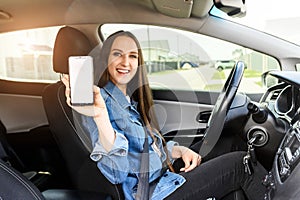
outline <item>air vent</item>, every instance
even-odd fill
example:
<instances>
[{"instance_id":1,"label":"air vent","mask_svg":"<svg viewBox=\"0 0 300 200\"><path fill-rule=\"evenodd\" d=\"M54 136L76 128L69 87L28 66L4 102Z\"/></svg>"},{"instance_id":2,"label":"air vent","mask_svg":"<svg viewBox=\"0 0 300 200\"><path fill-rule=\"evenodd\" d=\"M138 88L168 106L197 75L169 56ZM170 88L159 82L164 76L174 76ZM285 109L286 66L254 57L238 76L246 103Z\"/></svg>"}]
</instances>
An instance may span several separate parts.
<instances>
[{"instance_id":1,"label":"air vent","mask_svg":"<svg viewBox=\"0 0 300 200\"><path fill-rule=\"evenodd\" d=\"M281 91L279 90L275 90L272 94L271 98L269 99L272 100L276 100L278 97Z\"/></svg>"}]
</instances>

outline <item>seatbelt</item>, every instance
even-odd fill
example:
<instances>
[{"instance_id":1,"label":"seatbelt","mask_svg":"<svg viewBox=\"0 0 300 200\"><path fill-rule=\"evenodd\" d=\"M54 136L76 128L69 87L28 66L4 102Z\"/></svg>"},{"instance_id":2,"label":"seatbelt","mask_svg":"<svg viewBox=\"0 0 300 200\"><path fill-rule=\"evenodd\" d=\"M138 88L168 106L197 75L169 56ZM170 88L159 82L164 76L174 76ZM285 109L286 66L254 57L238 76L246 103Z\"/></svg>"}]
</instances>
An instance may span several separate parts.
<instances>
[{"instance_id":1,"label":"seatbelt","mask_svg":"<svg viewBox=\"0 0 300 200\"><path fill-rule=\"evenodd\" d=\"M136 200L148 200L149 198L149 156L149 147L147 130L145 126L143 126L144 128L145 136L145 140L143 146L143 150L141 158L141 164L140 168L139 179L136 196Z\"/></svg>"},{"instance_id":2,"label":"seatbelt","mask_svg":"<svg viewBox=\"0 0 300 200\"><path fill-rule=\"evenodd\" d=\"M8 163L9 164L10 164L8 158L9 158L0 140L0 159L3 160L3 161Z\"/></svg>"}]
</instances>

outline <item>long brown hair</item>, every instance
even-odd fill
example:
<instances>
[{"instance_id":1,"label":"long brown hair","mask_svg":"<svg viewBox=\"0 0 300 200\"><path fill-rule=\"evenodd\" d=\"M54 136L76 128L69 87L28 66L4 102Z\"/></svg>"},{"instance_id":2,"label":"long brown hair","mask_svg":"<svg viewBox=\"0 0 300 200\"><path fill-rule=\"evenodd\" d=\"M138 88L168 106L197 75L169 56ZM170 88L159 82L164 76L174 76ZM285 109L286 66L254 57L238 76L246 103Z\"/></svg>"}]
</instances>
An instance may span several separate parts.
<instances>
[{"instance_id":1,"label":"long brown hair","mask_svg":"<svg viewBox=\"0 0 300 200\"><path fill-rule=\"evenodd\" d=\"M156 140L152 132L153 131L157 132L161 138L163 142L165 151L167 156L167 161L166 159L167 164L171 171L174 171L172 166L170 162L168 152L166 147L166 143L162 135L159 131L160 130L159 126L153 107L154 103L152 93L148 82L146 66L144 62L143 56L140 44L136 37L130 32L126 31L119 31L112 34L105 40L101 49L100 56L100 67L104 70L100 78L98 85L99 87L103 87L107 84L110 79L110 76L107 68L108 64L108 59L113 43L118 36L124 36L132 38L135 42L138 49L138 66L139 66L135 75L132 79L127 86L127 91L131 96L134 101L138 102L137 110L138 110L146 127L148 128L150 136L154 139L154 143Z\"/></svg>"}]
</instances>

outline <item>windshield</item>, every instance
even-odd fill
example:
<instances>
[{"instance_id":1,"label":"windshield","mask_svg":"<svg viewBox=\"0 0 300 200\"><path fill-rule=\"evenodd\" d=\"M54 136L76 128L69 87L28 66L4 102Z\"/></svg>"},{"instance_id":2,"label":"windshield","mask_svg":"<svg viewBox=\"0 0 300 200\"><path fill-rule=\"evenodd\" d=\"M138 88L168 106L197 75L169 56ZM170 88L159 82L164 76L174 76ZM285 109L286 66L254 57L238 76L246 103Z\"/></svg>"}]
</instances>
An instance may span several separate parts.
<instances>
[{"instance_id":1,"label":"windshield","mask_svg":"<svg viewBox=\"0 0 300 200\"><path fill-rule=\"evenodd\" d=\"M300 1L298 0L287 0L283 1L279 0L247 0L246 3L247 12L245 17L239 18L233 18L229 17L224 13L215 8L211 9L211 14L220 17L225 18L232 21L260 30L264 32L278 37L291 42L295 44L300 45L300 11L299 13Z\"/></svg>"}]
</instances>

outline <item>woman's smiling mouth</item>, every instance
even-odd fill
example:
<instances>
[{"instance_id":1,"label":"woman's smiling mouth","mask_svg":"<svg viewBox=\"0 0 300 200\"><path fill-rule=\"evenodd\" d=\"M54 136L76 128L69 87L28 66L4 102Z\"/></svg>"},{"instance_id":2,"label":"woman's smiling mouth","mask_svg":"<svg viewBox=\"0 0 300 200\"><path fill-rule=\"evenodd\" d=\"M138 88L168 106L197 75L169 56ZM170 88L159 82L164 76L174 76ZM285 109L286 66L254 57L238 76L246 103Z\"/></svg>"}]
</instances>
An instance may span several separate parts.
<instances>
[{"instance_id":1,"label":"woman's smiling mouth","mask_svg":"<svg viewBox=\"0 0 300 200\"><path fill-rule=\"evenodd\" d=\"M130 71L131 70L125 69L117 69L116 68L117 72L124 74L128 74Z\"/></svg>"}]
</instances>

